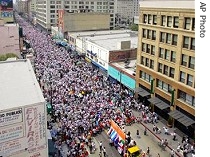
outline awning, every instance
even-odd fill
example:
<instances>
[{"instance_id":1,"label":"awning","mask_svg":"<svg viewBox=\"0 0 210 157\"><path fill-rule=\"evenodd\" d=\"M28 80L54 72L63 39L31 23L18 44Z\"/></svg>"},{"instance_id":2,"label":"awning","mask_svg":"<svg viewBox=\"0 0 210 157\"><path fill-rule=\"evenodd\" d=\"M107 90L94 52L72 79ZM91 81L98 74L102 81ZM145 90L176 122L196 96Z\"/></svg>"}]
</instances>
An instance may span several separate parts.
<instances>
[{"instance_id":1,"label":"awning","mask_svg":"<svg viewBox=\"0 0 210 157\"><path fill-rule=\"evenodd\" d=\"M168 113L171 117L175 119L181 123L185 126L186 126L186 127L191 125L195 123L195 121L182 113L180 111L176 110L173 111L169 113Z\"/></svg>"},{"instance_id":2,"label":"awning","mask_svg":"<svg viewBox=\"0 0 210 157\"><path fill-rule=\"evenodd\" d=\"M160 109L163 110L170 107L170 105L169 105L158 98L157 97L153 97L147 100L156 106Z\"/></svg>"},{"instance_id":3,"label":"awning","mask_svg":"<svg viewBox=\"0 0 210 157\"><path fill-rule=\"evenodd\" d=\"M140 87L138 87L134 89L134 92L138 93L140 96L145 97L151 95L151 94L144 89Z\"/></svg>"}]
</instances>

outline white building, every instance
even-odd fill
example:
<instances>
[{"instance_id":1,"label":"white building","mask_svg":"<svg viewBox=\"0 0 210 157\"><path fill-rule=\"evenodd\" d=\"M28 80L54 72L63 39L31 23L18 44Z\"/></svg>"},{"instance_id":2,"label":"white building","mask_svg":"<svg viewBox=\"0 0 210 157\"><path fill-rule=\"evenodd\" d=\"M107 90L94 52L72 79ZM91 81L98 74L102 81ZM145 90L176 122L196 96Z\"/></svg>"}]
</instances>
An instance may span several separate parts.
<instances>
[{"instance_id":1,"label":"white building","mask_svg":"<svg viewBox=\"0 0 210 157\"><path fill-rule=\"evenodd\" d=\"M111 59L110 57L110 53L116 53L119 57L119 59L125 59L125 57L119 55L122 55L122 51L133 50L137 48L138 40L138 34L135 32L128 30L114 30L110 31L98 31L70 33L69 34L69 38L70 43L78 52L85 53L85 55L89 58L90 62L91 62L97 66L102 68L102 70L107 71L108 69L108 63L109 63ZM136 52L133 51L132 56L135 56L134 59L136 56Z\"/></svg>"},{"instance_id":2,"label":"white building","mask_svg":"<svg viewBox=\"0 0 210 157\"><path fill-rule=\"evenodd\" d=\"M58 15L57 11L60 9L64 9L67 11L72 12L76 12L80 9L89 9L94 11L95 12L106 12L110 13L110 29L113 29L115 26L115 19L116 9L117 11L115 0L85 0L81 1L75 0L37 0L36 11L37 19L37 23L41 25L43 27L50 30L51 26L57 26Z\"/></svg>"},{"instance_id":3,"label":"white building","mask_svg":"<svg viewBox=\"0 0 210 157\"><path fill-rule=\"evenodd\" d=\"M29 60L11 60L9 61L4 61L0 62L0 107L0 156L21 157L28 157L37 156L44 157L48 156L48 144L46 135L47 127L47 119L45 99L44 98L42 92L35 76L35 74L31 64Z\"/></svg>"},{"instance_id":4,"label":"white building","mask_svg":"<svg viewBox=\"0 0 210 157\"><path fill-rule=\"evenodd\" d=\"M116 0L117 6L117 22L118 24L125 23L132 23L133 21L134 16L138 16L139 14L139 0Z\"/></svg>"}]
</instances>

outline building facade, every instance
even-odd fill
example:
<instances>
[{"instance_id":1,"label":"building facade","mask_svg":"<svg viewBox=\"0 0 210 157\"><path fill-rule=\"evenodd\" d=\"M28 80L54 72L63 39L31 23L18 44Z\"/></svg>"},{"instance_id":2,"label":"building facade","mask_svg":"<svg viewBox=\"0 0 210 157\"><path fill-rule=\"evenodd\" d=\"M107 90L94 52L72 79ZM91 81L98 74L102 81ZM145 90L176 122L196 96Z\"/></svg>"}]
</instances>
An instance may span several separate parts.
<instances>
[{"instance_id":1,"label":"building facade","mask_svg":"<svg viewBox=\"0 0 210 157\"><path fill-rule=\"evenodd\" d=\"M26 1L18 0L17 3L17 11L20 13L28 13L28 2Z\"/></svg>"},{"instance_id":2,"label":"building facade","mask_svg":"<svg viewBox=\"0 0 210 157\"><path fill-rule=\"evenodd\" d=\"M183 1L179 3L175 1L163 1L165 2L158 1L158 3L149 1L150 2L140 2L139 40L138 43L137 57L136 86L151 91L152 100L155 96L165 102L171 110L165 111L167 116L172 114L167 113L171 111L180 113L183 117L187 116L189 123L180 122L179 118L174 118L174 125L183 124L183 128L191 126L193 124L193 120L189 120L195 118L195 16L194 1Z\"/></svg>"},{"instance_id":3,"label":"building facade","mask_svg":"<svg viewBox=\"0 0 210 157\"><path fill-rule=\"evenodd\" d=\"M110 13L110 29L114 29L115 27L115 19L116 9L115 0L85 0L81 1L73 0L63 0L65 1L59 0L37 0L37 12L36 10L37 18L37 23L41 25L41 26L45 28L50 29L51 26L57 26L58 14L58 10L63 9L70 12L78 12L79 9L89 9L93 11L94 12L103 12Z\"/></svg>"},{"instance_id":4,"label":"building facade","mask_svg":"<svg viewBox=\"0 0 210 157\"><path fill-rule=\"evenodd\" d=\"M84 12L76 13L70 13L66 11L62 10L59 10L58 13L58 25L59 29L63 34L67 32L84 31L103 30L109 30L110 26L110 14L108 13L90 12L85 12L86 10L83 10ZM96 19L98 20L95 20Z\"/></svg>"},{"instance_id":5,"label":"building facade","mask_svg":"<svg viewBox=\"0 0 210 157\"><path fill-rule=\"evenodd\" d=\"M133 23L133 20L134 16L138 16L139 14L139 0L118 0L116 1L117 5L117 24L121 24L125 23L128 24Z\"/></svg>"}]
</instances>

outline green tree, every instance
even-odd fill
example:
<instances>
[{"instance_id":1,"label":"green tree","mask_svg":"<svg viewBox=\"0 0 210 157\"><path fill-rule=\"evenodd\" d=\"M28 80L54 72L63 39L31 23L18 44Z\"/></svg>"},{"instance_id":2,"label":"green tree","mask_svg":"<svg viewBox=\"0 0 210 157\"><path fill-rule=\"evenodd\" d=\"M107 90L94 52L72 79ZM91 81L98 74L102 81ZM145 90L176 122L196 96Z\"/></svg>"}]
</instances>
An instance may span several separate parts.
<instances>
[{"instance_id":1,"label":"green tree","mask_svg":"<svg viewBox=\"0 0 210 157\"><path fill-rule=\"evenodd\" d=\"M138 31L138 25L136 24L132 24L130 28L132 31Z\"/></svg>"},{"instance_id":2,"label":"green tree","mask_svg":"<svg viewBox=\"0 0 210 157\"><path fill-rule=\"evenodd\" d=\"M9 58L13 58L14 57L18 58L18 56L16 54L12 53L8 53L6 54L0 55L0 61L4 61L8 59Z\"/></svg>"}]
</instances>

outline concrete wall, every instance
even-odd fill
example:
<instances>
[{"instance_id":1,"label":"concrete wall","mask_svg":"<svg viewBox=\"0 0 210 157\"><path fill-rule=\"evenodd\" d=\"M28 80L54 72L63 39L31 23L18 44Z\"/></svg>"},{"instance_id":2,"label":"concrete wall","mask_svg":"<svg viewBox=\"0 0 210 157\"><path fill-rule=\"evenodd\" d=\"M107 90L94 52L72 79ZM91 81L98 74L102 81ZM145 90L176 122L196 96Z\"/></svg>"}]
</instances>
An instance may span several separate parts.
<instances>
[{"instance_id":1,"label":"concrete wall","mask_svg":"<svg viewBox=\"0 0 210 157\"><path fill-rule=\"evenodd\" d=\"M65 13L64 16L64 32L71 31L79 31L96 30L109 30L110 26L110 15L107 13Z\"/></svg>"}]
</instances>

